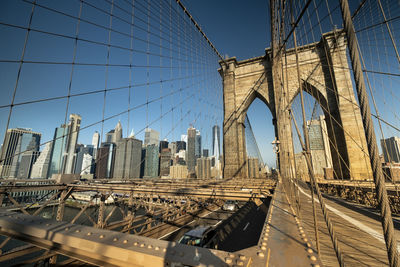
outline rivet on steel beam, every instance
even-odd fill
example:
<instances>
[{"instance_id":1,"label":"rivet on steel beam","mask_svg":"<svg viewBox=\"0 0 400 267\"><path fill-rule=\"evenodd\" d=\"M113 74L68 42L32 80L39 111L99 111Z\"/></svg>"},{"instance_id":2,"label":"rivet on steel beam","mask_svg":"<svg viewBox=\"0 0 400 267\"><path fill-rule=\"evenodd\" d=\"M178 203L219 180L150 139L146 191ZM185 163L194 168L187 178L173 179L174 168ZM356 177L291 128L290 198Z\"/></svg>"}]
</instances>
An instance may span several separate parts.
<instances>
[{"instance_id":1,"label":"rivet on steel beam","mask_svg":"<svg viewBox=\"0 0 400 267\"><path fill-rule=\"evenodd\" d=\"M134 246L137 246L139 243L138 242L134 242Z\"/></svg>"},{"instance_id":2,"label":"rivet on steel beam","mask_svg":"<svg viewBox=\"0 0 400 267\"><path fill-rule=\"evenodd\" d=\"M230 258L234 258L236 256L232 253L228 253L228 255Z\"/></svg>"},{"instance_id":3,"label":"rivet on steel beam","mask_svg":"<svg viewBox=\"0 0 400 267\"><path fill-rule=\"evenodd\" d=\"M237 261L237 265L239 266L243 266L243 262L241 261Z\"/></svg>"},{"instance_id":4,"label":"rivet on steel beam","mask_svg":"<svg viewBox=\"0 0 400 267\"><path fill-rule=\"evenodd\" d=\"M225 260L225 262L229 264L232 263L232 259L228 257L226 257Z\"/></svg>"},{"instance_id":5,"label":"rivet on steel beam","mask_svg":"<svg viewBox=\"0 0 400 267\"><path fill-rule=\"evenodd\" d=\"M123 243L126 244L128 243L128 240L124 240Z\"/></svg>"},{"instance_id":6,"label":"rivet on steel beam","mask_svg":"<svg viewBox=\"0 0 400 267\"><path fill-rule=\"evenodd\" d=\"M262 258L264 257L264 253L260 251L261 252L257 252L257 255Z\"/></svg>"},{"instance_id":7,"label":"rivet on steel beam","mask_svg":"<svg viewBox=\"0 0 400 267\"><path fill-rule=\"evenodd\" d=\"M304 239L306 236L303 232L301 235Z\"/></svg>"},{"instance_id":8,"label":"rivet on steel beam","mask_svg":"<svg viewBox=\"0 0 400 267\"><path fill-rule=\"evenodd\" d=\"M118 238L114 238L113 240L114 242L118 241Z\"/></svg>"},{"instance_id":9,"label":"rivet on steel beam","mask_svg":"<svg viewBox=\"0 0 400 267\"><path fill-rule=\"evenodd\" d=\"M78 228L75 232L79 233L80 232L82 231L79 229Z\"/></svg>"},{"instance_id":10,"label":"rivet on steel beam","mask_svg":"<svg viewBox=\"0 0 400 267\"><path fill-rule=\"evenodd\" d=\"M307 242L307 247L311 247L311 244Z\"/></svg>"},{"instance_id":11,"label":"rivet on steel beam","mask_svg":"<svg viewBox=\"0 0 400 267\"><path fill-rule=\"evenodd\" d=\"M87 235L90 236L93 234L90 232L88 232Z\"/></svg>"},{"instance_id":12,"label":"rivet on steel beam","mask_svg":"<svg viewBox=\"0 0 400 267\"><path fill-rule=\"evenodd\" d=\"M310 257L311 261L316 261L317 260L315 256L313 255Z\"/></svg>"},{"instance_id":13,"label":"rivet on steel beam","mask_svg":"<svg viewBox=\"0 0 400 267\"><path fill-rule=\"evenodd\" d=\"M313 253L313 250L310 248L308 248L307 251L309 253Z\"/></svg>"},{"instance_id":14,"label":"rivet on steel beam","mask_svg":"<svg viewBox=\"0 0 400 267\"><path fill-rule=\"evenodd\" d=\"M145 247L145 244L143 243L139 245L141 246L139 247Z\"/></svg>"},{"instance_id":15,"label":"rivet on steel beam","mask_svg":"<svg viewBox=\"0 0 400 267\"><path fill-rule=\"evenodd\" d=\"M262 242L262 245L265 246L268 244L266 242Z\"/></svg>"},{"instance_id":16,"label":"rivet on steel beam","mask_svg":"<svg viewBox=\"0 0 400 267\"><path fill-rule=\"evenodd\" d=\"M320 265L318 264L314 264L313 267L320 267Z\"/></svg>"},{"instance_id":17,"label":"rivet on steel beam","mask_svg":"<svg viewBox=\"0 0 400 267\"><path fill-rule=\"evenodd\" d=\"M152 245L148 245L148 249L151 249L152 247Z\"/></svg>"},{"instance_id":18,"label":"rivet on steel beam","mask_svg":"<svg viewBox=\"0 0 400 267\"><path fill-rule=\"evenodd\" d=\"M266 246L261 246L261 249L265 251L266 250Z\"/></svg>"},{"instance_id":19,"label":"rivet on steel beam","mask_svg":"<svg viewBox=\"0 0 400 267\"><path fill-rule=\"evenodd\" d=\"M303 238L304 243L305 242L308 242L308 239L307 238Z\"/></svg>"},{"instance_id":20,"label":"rivet on steel beam","mask_svg":"<svg viewBox=\"0 0 400 267\"><path fill-rule=\"evenodd\" d=\"M304 230L300 229L300 233L303 234L304 234Z\"/></svg>"},{"instance_id":21,"label":"rivet on steel beam","mask_svg":"<svg viewBox=\"0 0 400 267\"><path fill-rule=\"evenodd\" d=\"M98 237L102 239L103 237L104 239L104 235L102 234Z\"/></svg>"},{"instance_id":22,"label":"rivet on steel beam","mask_svg":"<svg viewBox=\"0 0 400 267\"><path fill-rule=\"evenodd\" d=\"M163 252L166 252L167 249L165 248L163 248Z\"/></svg>"},{"instance_id":23,"label":"rivet on steel beam","mask_svg":"<svg viewBox=\"0 0 400 267\"><path fill-rule=\"evenodd\" d=\"M156 245L155 250L158 251L159 249L158 245L157 247Z\"/></svg>"},{"instance_id":24,"label":"rivet on steel beam","mask_svg":"<svg viewBox=\"0 0 400 267\"><path fill-rule=\"evenodd\" d=\"M245 260L246 258L246 256L245 255L241 255L239 256L240 260Z\"/></svg>"},{"instance_id":25,"label":"rivet on steel beam","mask_svg":"<svg viewBox=\"0 0 400 267\"><path fill-rule=\"evenodd\" d=\"M50 223L46 223L46 226L50 226L51 224Z\"/></svg>"},{"instance_id":26,"label":"rivet on steel beam","mask_svg":"<svg viewBox=\"0 0 400 267\"><path fill-rule=\"evenodd\" d=\"M69 229L69 227L67 227L66 226L65 231L68 231Z\"/></svg>"}]
</instances>

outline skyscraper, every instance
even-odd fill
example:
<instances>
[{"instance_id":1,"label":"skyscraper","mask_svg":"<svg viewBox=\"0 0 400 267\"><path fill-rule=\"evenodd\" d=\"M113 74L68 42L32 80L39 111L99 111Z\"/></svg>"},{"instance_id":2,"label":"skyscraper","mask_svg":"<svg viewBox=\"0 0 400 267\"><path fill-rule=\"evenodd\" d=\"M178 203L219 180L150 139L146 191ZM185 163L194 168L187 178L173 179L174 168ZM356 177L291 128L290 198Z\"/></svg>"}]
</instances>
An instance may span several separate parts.
<instances>
[{"instance_id":1,"label":"skyscraper","mask_svg":"<svg viewBox=\"0 0 400 267\"><path fill-rule=\"evenodd\" d=\"M164 148L161 150L160 159L160 176L167 176L170 174L171 158L171 150L168 148Z\"/></svg>"},{"instance_id":2,"label":"skyscraper","mask_svg":"<svg viewBox=\"0 0 400 267\"><path fill-rule=\"evenodd\" d=\"M209 149L203 149L202 157L209 157Z\"/></svg>"},{"instance_id":3,"label":"skyscraper","mask_svg":"<svg viewBox=\"0 0 400 267\"><path fill-rule=\"evenodd\" d=\"M113 178L123 178L127 179L132 178L139 178L140 176L141 155L142 147L142 141L134 138L124 138L117 142L117 146L115 156L114 173Z\"/></svg>"},{"instance_id":4,"label":"skyscraper","mask_svg":"<svg viewBox=\"0 0 400 267\"><path fill-rule=\"evenodd\" d=\"M102 143L100 148L99 148L97 152L96 165L96 178L102 179L107 178L112 178L113 170L114 166L115 150L115 144L113 143Z\"/></svg>"},{"instance_id":5,"label":"skyscraper","mask_svg":"<svg viewBox=\"0 0 400 267\"><path fill-rule=\"evenodd\" d=\"M389 162L388 163L392 162L399 163L400 161L400 138L398 137L392 137L385 139L381 139L381 146L385 162Z\"/></svg>"},{"instance_id":6,"label":"skyscraper","mask_svg":"<svg viewBox=\"0 0 400 267\"><path fill-rule=\"evenodd\" d=\"M47 177L51 178L53 174L57 174L62 173L63 167L65 163L64 150L65 152L65 141L66 137L68 134L68 128L64 125L60 126L62 127L57 127L54 134L50 156L50 162Z\"/></svg>"},{"instance_id":7,"label":"skyscraper","mask_svg":"<svg viewBox=\"0 0 400 267\"><path fill-rule=\"evenodd\" d=\"M186 142L184 141L176 141L176 146L177 146L176 150L177 154L180 150L186 150Z\"/></svg>"},{"instance_id":8,"label":"skyscraper","mask_svg":"<svg viewBox=\"0 0 400 267\"><path fill-rule=\"evenodd\" d=\"M19 165L24 151L39 151L39 149L41 134L34 132L31 129L18 128L14 129L8 129L5 136L4 141L1 152L0 163L0 177L16 177L17 175Z\"/></svg>"},{"instance_id":9,"label":"skyscraper","mask_svg":"<svg viewBox=\"0 0 400 267\"><path fill-rule=\"evenodd\" d=\"M219 159L220 151L220 128L218 125L214 125L216 126L213 126L212 130L213 134L212 132L213 139L212 144L212 155Z\"/></svg>"},{"instance_id":10,"label":"skyscraper","mask_svg":"<svg viewBox=\"0 0 400 267\"><path fill-rule=\"evenodd\" d=\"M210 158L203 157L198 159L197 158L196 164L197 162L197 178L202 179L206 179L211 178L211 162Z\"/></svg>"},{"instance_id":11,"label":"skyscraper","mask_svg":"<svg viewBox=\"0 0 400 267\"><path fill-rule=\"evenodd\" d=\"M39 151L26 151L22 153L18 168L17 174L16 177L18 178L25 179L30 178L33 165L37 159L39 157L40 153Z\"/></svg>"},{"instance_id":12,"label":"skyscraper","mask_svg":"<svg viewBox=\"0 0 400 267\"><path fill-rule=\"evenodd\" d=\"M82 175L89 174L93 174L95 167L94 169L93 159L94 157L92 155L88 154L84 153L86 154L83 154L82 166L80 174Z\"/></svg>"},{"instance_id":13,"label":"skyscraper","mask_svg":"<svg viewBox=\"0 0 400 267\"><path fill-rule=\"evenodd\" d=\"M76 149L79 133L81 121L81 116L76 114L70 114L70 119L68 125L68 134L66 137L65 149L66 153L66 159L65 168L63 173L67 174L71 174L74 173L74 169L75 155Z\"/></svg>"},{"instance_id":14,"label":"skyscraper","mask_svg":"<svg viewBox=\"0 0 400 267\"><path fill-rule=\"evenodd\" d=\"M202 153L202 151L201 136L200 131L197 130L196 132L195 145L195 153L196 159L201 157Z\"/></svg>"},{"instance_id":15,"label":"skyscraper","mask_svg":"<svg viewBox=\"0 0 400 267\"><path fill-rule=\"evenodd\" d=\"M144 177L146 178L153 178L158 177L159 163L159 150L157 145L151 144L152 145L147 145L145 149L145 156Z\"/></svg>"},{"instance_id":16,"label":"skyscraper","mask_svg":"<svg viewBox=\"0 0 400 267\"><path fill-rule=\"evenodd\" d=\"M94 135L93 133L92 141L92 145L95 149L98 148L100 139L100 136L99 132L95 131Z\"/></svg>"},{"instance_id":17,"label":"skyscraper","mask_svg":"<svg viewBox=\"0 0 400 267\"><path fill-rule=\"evenodd\" d=\"M324 169L331 168L332 166L332 162L330 148L329 140L327 134L327 130L325 120L325 118L322 114L318 119L307 121L309 139L310 141L310 149L313 168L314 174L320 177L324 177Z\"/></svg>"},{"instance_id":18,"label":"skyscraper","mask_svg":"<svg viewBox=\"0 0 400 267\"><path fill-rule=\"evenodd\" d=\"M52 147L53 142L47 142L43 150L40 154L35 163L34 163L32 168L30 177L33 178L47 178L48 170L49 169L50 159Z\"/></svg>"},{"instance_id":19,"label":"skyscraper","mask_svg":"<svg viewBox=\"0 0 400 267\"><path fill-rule=\"evenodd\" d=\"M145 146L150 145L154 145L158 147L159 143L159 132L156 131L150 128L146 128L145 131L145 137L144 144Z\"/></svg>"},{"instance_id":20,"label":"skyscraper","mask_svg":"<svg viewBox=\"0 0 400 267\"><path fill-rule=\"evenodd\" d=\"M192 127L189 127L187 131L188 134L186 135L188 136L187 141L186 161L189 175L191 175L195 173L196 159L195 151L196 129Z\"/></svg>"},{"instance_id":21,"label":"skyscraper","mask_svg":"<svg viewBox=\"0 0 400 267\"><path fill-rule=\"evenodd\" d=\"M106 134L106 143L113 143L115 144L122 139L122 126L120 122L120 120L115 127L115 128L111 130L107 133Z\"/></svg>"},{"instance_id":22,"label":"skyscraper","mask_svg":"<svg viewBox=\"0 0 400 267\"><path fill-rule=\"evenodd\" d=\"M159 150L160 154L161 152L164 148L168 148L169 142L168 143L167 139L165 139L161 141L160 140L159 147L160 152Z\"/></svg>"},{"instance_id":23,"label":"skyscraper","mask_svg":"<svg viewBox=\"0 0 400 267\"><path fill-rule=\"evenodd\" d=\"M75 165L74 173L77 174L81 174L81 173L83 169L83 161L85 157L85 155L89 155L93 157L94 153L94 148L92 145L88 145L82 146L84 145L78 145L77 152L76 150ZM86 170L86 173L92 173L92 170L95 169L90 167ZM87 168L88 166L84 167Z\"/></svg>"},{"instance_id":24,"label":"skyscraper","mask_svg":"<svg viewBox=\"0 0 400 267\"><path fill-rule=\"evenodd\" d=\"M254 157L250 157L249 159L248 157L248 177L251 178L258 178L259 176L259 165L258 158Z\"/></svg>"},{"instance_id":25,"label":"skyscraper","mask_svg":"<svg viewBox=\"0 0 400 267\"><path fill-rule=\"evenodd\" d=\"M115 143L119 142L122 138L123 136L122 130L122 126L120 121L119 120L115 128L114 140L112 141Z\"/></svg>"},{"instance_id":26,"label":"skyscraper","mask_svg":"<svg viewBox=\"0 0 400 267\"><path fill-rule=\"evenodd\" d=\"M176 163L175 155L177 152L177 146L176 142L172 142L168 144L168 148L170 149L171 157L171 158L173 161L173 163L171 164L175 165Z\"/></svg>"}]
</instances>

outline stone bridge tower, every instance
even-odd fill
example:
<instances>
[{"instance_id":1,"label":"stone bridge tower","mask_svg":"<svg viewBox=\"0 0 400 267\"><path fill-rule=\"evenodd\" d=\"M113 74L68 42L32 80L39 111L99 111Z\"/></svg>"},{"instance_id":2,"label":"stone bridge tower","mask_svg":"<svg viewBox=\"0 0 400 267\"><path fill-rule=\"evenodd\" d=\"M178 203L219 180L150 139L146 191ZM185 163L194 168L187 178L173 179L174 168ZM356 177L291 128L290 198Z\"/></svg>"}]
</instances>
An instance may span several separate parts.
<instances>
[{"instance_id":1,"label":"stone bridge tower","mask_svg":"<svg viewBox=\"0 0 400 267\"><path fill-rule=\"evenodd\" d=\"M266 49L266 55L237 62L236 58L230 58L220 62L221 67L219 71L223 79L224 107L223 141L224 163L223 174L225 178L240 177L247 177L247 159L244 121L247 110L255 98L262 100L268 107L272 114L275 134L281 143L279 157L280 173L285 177L295 177L293 142L290 110L292 102L300 91L297 76L295 53L294 49L286 51L285 58L280 58L279 67L273 72L271 49ZM346 53L346 42L344 34L337 31L324 34L319 42L300 47L298 49L301 89L313 96L324 111L332 157L334 175L336 179L349 179L358 180L371 179L372 175L364 131L359 107L354 94Z\"/></svg>"}]
</instances>

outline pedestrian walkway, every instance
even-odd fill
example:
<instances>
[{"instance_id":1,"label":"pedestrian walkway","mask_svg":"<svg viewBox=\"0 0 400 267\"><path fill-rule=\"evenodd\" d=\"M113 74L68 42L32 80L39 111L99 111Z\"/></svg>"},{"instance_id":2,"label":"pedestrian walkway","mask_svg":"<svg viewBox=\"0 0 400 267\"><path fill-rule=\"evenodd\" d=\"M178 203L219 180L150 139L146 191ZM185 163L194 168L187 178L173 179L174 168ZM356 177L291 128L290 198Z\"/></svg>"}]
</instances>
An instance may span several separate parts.
<instances>
[{"instance_id":1,"label":"pedestrian walkway","mask_svg":"<svg viewBox=\"0 0 400 267\"><path fill-rule=\"evenodd\" d=\"M348 202L338 198L325 195L324 194L328 211L333 223L345 262L346 266L388 266L388 261L387 254L379 215L376 210L353 203ZM318 226L320 249L320 257L324 266L339 266L327 228L321 211L320 204L316 199ZM303 225L314 246L316 247L313 214L311 197L311 193L309 189L305 187L299 187L300 203L300 217ZM396 236L399 236L399 221L394 219Z\"/></svg>"}]
</instances>

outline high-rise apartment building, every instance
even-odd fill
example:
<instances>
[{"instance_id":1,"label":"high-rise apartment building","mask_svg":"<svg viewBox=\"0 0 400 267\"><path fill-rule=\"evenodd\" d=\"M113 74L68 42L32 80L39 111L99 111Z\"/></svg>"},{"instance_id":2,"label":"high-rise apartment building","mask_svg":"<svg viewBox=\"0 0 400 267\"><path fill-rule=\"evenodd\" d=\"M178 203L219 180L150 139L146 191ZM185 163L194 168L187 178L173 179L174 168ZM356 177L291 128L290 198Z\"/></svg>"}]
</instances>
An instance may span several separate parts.
<instances>
[{"instance_id":1,"label":"high-rise apartment building","mask_svg":"<svg viewBox=\"0 0 400 267\"><path fill-rule=\"evenodd\" d=\"M159 165L159 149L157 145L151 144L152 145L147 145L145 148L144 177L147 178L154 178L158 177Z\"/></svg>"},{"instance_id":2,"label":"high-rise apartment building","mask_svg":"<svg viewBox=\"0 0 400 267\"><path fill-rule=\"evenodd\" d=\"M150 145L154 145L158 147L159 145L159 132L156 131L152 129L148 128L146 128L145 131L145 137L144 144L145 146Z\"/></svg>"},{"instance_id":3,"label":"high-rise apartment building","mask_svg":"<svg viewBox=\"0 0 400 267\"><path fill-rule=\"evenodd\" d=\"M114 172L113 178L119 178L123 179L138 178L140 177L140 171L142 147L142 141L134 138L124 138L117 142L115 157Z\"/></svg>"},{"instance_id":4,"label":"high-rise apartment building","mask_svg":"<svg viewBox=\"0 0 400 267\"><path fill-rule=\"evenodd\" d=\"M63 173L67 174L71 174L74 173L74 167L75 159L76 153L75 155L79 133L81 121L81 116L76 114L70 114L68 126L68 134L66 138L65 150L66 154L65 168Z\"/></svg>"},{"instance_id":5,"label":"high-rise apartment building","mask_svg":"<svg viewBox=\"0 0 400 267\"><path fill-rule=\"evenodd\" d=\"M33 165L36 161L40 154L40 152L38 151L26 151L22 153L17 172L16 178L18 178L25 179L30 178Z\"/></svg>"},{"instance_id":6,"label":"high-rise apartment building","mask_svg":"<svg viewBox=\"0 0 400 267\"><path fill-rule=\"evenodd\" d=\"M159 152L161 153L162 150L166 148L168 148L169 142L168 143L167 139L160 141L159 144Z\"/></svg>"},{"instance_id":7,"label":"high-rise apartment building","mask_svg":"<svg viewBox=\"0 0 400 267\"><path fill-rule=\"evenodd\" d=\"M99 132L95 131L94 135L93 133L92 141L92 145L94 148L95 149L99 147L100 137L100 136Z\"/></svg>"},{"instance_id":8,"label":"high-rise apartment building","mask_svg":"<svg viewBox=\"0 0 400 267\"><path fill-rule=\"evenodd\" d=\"M400 163L400 138L398 137L392 137L385 139L381 139L381 146L385 162L391 163L390 162Z\"/></svg>"},{"instance_id":9,"label":"high-rise apartment building","mask_svg":"<svg viewBox=\"0 0 400 267\"><path fill-rule=\"evenodd\" d=\"M201 136L200 131L196 131L195 144L195 153L196 159L199 158L201 158L202 152L202 147Z\"/></svg>"},{"instance_id":10,"label":"high-rise apartment building","mask_svg":"<svg viewBox=\"0 0 400 267\"><path fill-rule=\"evenodd\" d=\"M187 178L188 176L188 171L186 166L184 165L175 165L170 167L170 178L172 179L176 178L178 179Z\"/></svg>"},{"instance_id":11,"label":"high-rise apartment building","mask_svg":"<svg viewBox=\"0 0 400 267\"><path fill-rule=\"evenodd\" d=\"M218 125L214 125L212 129L212 155L216 157L218 159L220 155L220 128Z\"/></svg>"},{"instance_id":12,"label":"high-rise apartment building","mask_svg":"<svg viewBox=\"0 0 400 267\"><path fill-rule=\"evenodd\" d=\"M192 127L189 127L187 131L188 135L187 142L186 161L189 175L191 175L195 173L196 159L195 151L196 135L196 129Z\"/></svg>"},{"instance_id":13,"label":"high-rise apartment building","mask_svg":"<svg viewBox=\"0 0 400 267\"><path fill-rule=\"evenodd\" d=\"M54 137L53 138L50 156L50 162L47 177L51 179L53 174L61 174L64 167L65 161L64 153L65 149L66 137L68 134L68 129L69 128L64 125L62 125L62 126L55 129Z\"/></svg>"},{"instance_id":14,"label":"high-rise apartment building","mask_svg":"<svg viewBox=\"0 0 400 267\"><path fill-rule=\"evenodd\" d=\"M209 157L209 150L208 149L204 149L203 148L202 157Z\"/></svg>"},{"instance_id":15,"label":"high-rise apartment building","mask_svg":"<svg viewBox=\"0 0 400 267\"><path fill-rule=\"evenodd\" d=\"M250 157L249 159L248 157L248 177L251 178L258 178L259 176L259 165L258 158L254 157Z\"/></svg>"},{"instance_id":16,"label":"high-rise apartment building","mask_svg":"<svg viewBox=\"0 0 400 267\"><path fill-rule=\"evenodd\" d=\"M50 159L53 142L47 142L43 150L40 154L36 161L33 165L31 172L30 178L47 178L48 171L49 169Z\"/></svg>"},{"instance_id":17,"label":"high-rise apartment building","mask_svg":"<svg viewBox=\"0 0 400 267\"><path fill-rule=\"evenodd\" d=\"M308 132L310 144L310 149L311 155L314 174L318 177L324 177L324 169L330 168L332 167L332 163L329 140L327 133L327 129L325 121L325 118L322 114L318 119L307 121Z\"/></svg>"},{"instance_id":18,"label":"high-rise apartment building","mask_svg":"<svg viewBox=\"0 0 400 267\"><path fill-rule=\"evenodd\" d=\"M0 161L0 177L17 177L18 169L19 165L20 165L23 152L28 151L39 151L39 149L41 134L34 132L31 129L18 128L14 129L8 129L5 136L4 141L1 152Z\"/></svg>"},{"instance_id":19,"label":"high-rise apartment building","mask_svg":"<svg viewBox=\"0 0 400 267\"><path fill-rule=\"evenodd\" d=\"M168 148L164 148L161 150L160 159L160 176L167 176L170 174L171 158L171 150Z\"/></svg>"},{"instance_id":20,"label":"high-rise apartment building","mask_svg":"<svg viewBox=\"0 0 400 267\"><path fill-rule=\"evenodd\" d=\"M108 178L112 178L114 165L115 151L115 144L113 143L102 143L100 148L99 148L97 152L96 165L96 178L101 179Z\"/></svg>"},{"instance_id":21,"label":"high-rise apartment building","mask_svg":"<svg viewBox=\"0 0 400 267\"><path fill-rule=\"evenodd\" d=\"M172 164L174 165L176 164L176 160L175 155L177 152L177 146L176 142L172 142L168 144L168 148L170 149L171 157L172 161L173 160Z\"/></svg>"},{"instance_id":22,"label":"high-rise apartment building","mask_svg":"<svg viewBox=\"0 0 400 267\"><path fill-rule=\"evenodd\" d=\"M206 157L202 157L202 158L197 159L196 165L197 173L197 178L202 179L207 179L211 178L211 159Z\"/></svg>"},{"instance_id":23,"label":"high-rise apartment building","mask_svg":"<svg viewBox=\"0 0 400 267\"><path fill-rule=\"evenodd\" d=\"M83 175L87 174L91 174L93 175L95 169L94 166L94 158L92 155L88 154L84 153L86 154L83 154L82 165L80 174Z\"/></svg>"},{"instance_id":24,"label":"high-rise apartment building","mask_svg":"<svg viewBox=\"0 0 400 267\"><path fill-rule=\"evenodd\" d=\"M77 174L81 174L81 173L83 170L83 162L85 155L89 155L93 158L95 148L91 145L78 145L78 147L76 153L75 168L74 173ZM94 165L93 165L88 168L88 166L85 167L85 173L93 173L94 169Z\"/></svg>"}]
</instances>

